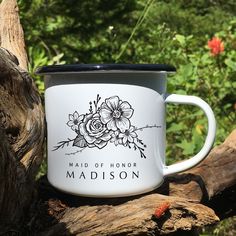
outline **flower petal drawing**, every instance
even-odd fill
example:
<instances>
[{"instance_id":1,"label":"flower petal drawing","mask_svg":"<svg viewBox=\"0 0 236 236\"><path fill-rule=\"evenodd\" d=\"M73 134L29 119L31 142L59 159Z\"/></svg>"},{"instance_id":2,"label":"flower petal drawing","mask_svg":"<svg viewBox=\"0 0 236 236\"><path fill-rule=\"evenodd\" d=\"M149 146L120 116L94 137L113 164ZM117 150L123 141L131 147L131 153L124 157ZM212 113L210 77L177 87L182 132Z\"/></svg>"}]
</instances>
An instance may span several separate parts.
<instances>
[{"instance_id":1,"label":"flower petal drawing","mask_svg":"<svg viewBox=\"0 0 236 236\"><path fill-rule=\"evenodd\" d=\"M92 143L96 141L96 138L91 136L90 137L86 130L86 126L83 122L81 125L80 123L79 130L80 134L83 136L88 143Z\"/></svg>"},{"instance_id":2,"label":"flower petal drawing","mask_svg":"<svg viewBox=\"0 0 236 236\"><path fill-rule=\"evenodd\" d=\"M129 119L128 119L124 117L123 117L118 120L116 120L116 125L119 130L123 133L130 128L130 123Z\"/></svg>"},{"instance_id":3,"label":"flower petal drawing","mask_svg":"<svg viewBox=\"0 0 236 236\"><path fill-rule=\"evenodd\" d=\"M96 147L98 147L100 149L104 148L107 144L107 142L103 141L102 141L98 143L94 143Z\"/></svg>"},{"instance_id":4,"label":"flower petal drawing","mask_svg":"<svg viewBox=\"0 0 236 236\"><path fill-rule=\"evenodd\" d=\"M128 140L127 136L124 136L122 140L122 141L125 146Z\"/></svg>"},{"instance_id":5,"label":"flower petal drawing","mask_svg":"<svg viewBox=\"0 0 236 236\"><path fill-rule=\"evenodd\" d=\"M78 119L79 115L77 111L75 111L73 115L74 119Z\"/></svg>"},{"instance_id":6,"label":"flower petal drawing","mask_svg":"<svg viewBox=\"0 0 236 236\"><path fill-rule=\"evenodd\" d=\"M123 102L120 104L120 108L122 112L122 116L126 117L127 118L131 118L133 114L134 110L132 109L130 104L127 102Z\"/></svg>"},{"instance_id":7,"label":"flower petal drawing","mask_svg":"<svg viewBox=\"0 0 236 236\"><path fill-rule=\"evenodd\" d=\"M105 102L108 107L110 110L114 110L117 109L117 108L119 104L119 97L118 96L114 96L112 97L111 97L107 99L105 99Z\"/></svg>"},{"instance_id":8,"label":"flower petal drawing","mask_svg":"<svg viewBox=\"0 0 236 236\"><path fill-rule=\"evenodd\" d=\"M67 124L69 127L74 126L74 121L73 120L69 120L67 123Z\"/></svg>"},{"instance_id":9,"label":"flower petal drawing","mask_svg":"<svg viewBox=\"0 0 236 236\"><path fill-rule=\"evenodd\" d=\"M111 135L108 133L107 133L103 135L100 139L107 142L108 141L111 139Z\"/></svg>"},{"instance_id":10,"label":"flower petal drawing","mask_svg":"<svg viewBox=\"0 0 236 236\"><path fill-rule=\"evenodd\" d=\"M109 121L106 125L107 125L107 129L110 130L116 131L117 130L116 121L113 119Z\"/></svg>"},{"instance_id":11,"label":"flower petal drawing","mask_svg":"<svg viewBox=\"0 0 236 236\"><path fill-rule=\"evenodd\" d=\"M133 132L131 132L130 135L132 138L137 138L138 137L137 133Z\"/></svg>"},{"instance_id":12,"label":"flower petal drawing","mask_svg":"<svg viewBox=\"0 0 236 236\"><path fill-rule=\"evenodd\" d=\"M122 140L123 139L119 138L119 133L120 135L119 131L116 131L111 134L111 138L110 142L115 144L115 146L120 145L118 144L122 144Z\"/></svg>"},{"instance_id":13,"label":"flower petal drawing","mask_svg":"<svg viewBox=\"0 0 236 236\"><path fill-rule=\"evenodd\" d=\"M112 111L105 108L101 108L99 112L99 115L100 113L102 123L105 124L109 122L112 118Z\"/></svg>"}]
</instances>

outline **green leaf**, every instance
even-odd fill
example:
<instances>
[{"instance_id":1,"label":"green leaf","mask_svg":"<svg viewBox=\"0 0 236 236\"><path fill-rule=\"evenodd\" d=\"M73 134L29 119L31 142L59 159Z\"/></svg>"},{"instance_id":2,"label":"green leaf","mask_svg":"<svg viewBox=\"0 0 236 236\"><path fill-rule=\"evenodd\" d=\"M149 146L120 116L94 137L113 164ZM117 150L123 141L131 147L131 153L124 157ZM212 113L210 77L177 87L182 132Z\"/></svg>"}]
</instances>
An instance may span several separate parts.
<instances>
[{"instance_id":1,"label":"green leaf","mask_svg":"<svg viewBox=\"0 0 236 236\"><path fill-rule=\"evenodd\" d=\"M177 33L175 37L178 42L179 42L181 46L185 46L186 42L186 40L185 36L178 34Z\"/></svg>"},{"instance_id":2,"label":"green leaf","mask_svg":"<svg viewBox=\"0 0 236 236\"><path fill-rule=\"evenodd\" d=\"M191 77L191 76L193 72L193 65L192 64L188 64L182 67L182 72L185 77Z\"/></svg>"},{"instance_id":3,"label":"green leaf","mask_svg":"<svg viewBox=\"0 0 236 236\"><path fill-rule=\"evenodd\" d=\"M183 140L181 143L175 144L182 149L183 149L183 154L186 155L190 155L194 153L195 145L194 143L190 142L186 141L188 140Z\"/></svg>"},{"instance_id":4,"label":"green leaf","mask_svg":"<svg viewBox=\"0 0 236 236\"><path fill-rule=\"evenodd\" d=\"M167 129L167 132L175 132L183 130L185 125L181 123L177 124L173 124L170 126L171 127Z\"/></svg>"},{"instance_id":5,"label":"green leaf","mask_svg":"<svg viewBox=\"0 0 236 236\"><path fill-rule=\"evenodd\" d=\"M233 62L231 59L227 58L229 59L225 59L225 64L232 69L234 70L232 71L236 71L236 62Z\"/></svg>"}]
</instances>

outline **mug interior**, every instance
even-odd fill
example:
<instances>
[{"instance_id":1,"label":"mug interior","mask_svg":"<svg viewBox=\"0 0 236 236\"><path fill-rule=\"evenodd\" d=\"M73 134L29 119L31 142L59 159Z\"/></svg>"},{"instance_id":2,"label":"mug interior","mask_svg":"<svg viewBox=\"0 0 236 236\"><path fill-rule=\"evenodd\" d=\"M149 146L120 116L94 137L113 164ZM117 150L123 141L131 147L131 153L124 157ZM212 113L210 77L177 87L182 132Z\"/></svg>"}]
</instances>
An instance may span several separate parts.
<instances>
[{"instance_id":1,"label":"mug interior","mask_svg":"<svg viewBox=\"0 0 236 236\"><path fill-rule=\"evenodd\" d=\"M49 88L53 86L72 84L121 84L134 85L148 88L154 90L160 94L164 94L166 91L166 84L167 72L147 72L139 71L141 72L133 71L114 71L110 72L106 71L99 71L97 72L71 72L51 73L45 75L45 89Z\"/></svg>"}]
</instances>

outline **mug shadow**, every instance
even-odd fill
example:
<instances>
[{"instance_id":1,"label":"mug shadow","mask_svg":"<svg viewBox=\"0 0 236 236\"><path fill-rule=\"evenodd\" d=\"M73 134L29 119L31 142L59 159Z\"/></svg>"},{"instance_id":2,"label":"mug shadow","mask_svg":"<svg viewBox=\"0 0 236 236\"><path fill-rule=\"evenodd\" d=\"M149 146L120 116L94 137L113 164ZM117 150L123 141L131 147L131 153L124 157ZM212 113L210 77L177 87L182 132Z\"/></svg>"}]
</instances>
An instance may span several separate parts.
<instances>
[{"instance_id":1,"label":"mug shadow","mask_svg":"<svg viewBox=\"0 0 236 236\"><path fill-rule=\"evenodd\" d=\"M44 176L38 180L38 186L39 198L44 201L48 201L50 199L56 199L61 201L67 205L69 207L78 207L86 205L92 206L101 205L110 205L114 206L126 203L126 202L140 198L151 193L155 193L156 190L154 191L138 195L126 197L118 197L104 198L86 197L68 194L60 191L53 187L48 181L46 176Z\"/></svg>"},{"instance_id":2,"label":"mug shadow","mask_svg":"<svg viewBox=\"0 0 236 236\"><path fill-rule=\"evenodd\" d=\"M62 201L69 207L78 207L86 205L94 206L97 205L111 205L116 206L114 205L124 204L125 202L140 198L144 196L156 193L165 195L170 196L170 184L181 185L186 185L192 182L196 183L201 190L202 196L201 202L203 202L209 198L209 197L204 181L200 175L196 175L191 173L184 173L182 174L177 174L172 176L166 177L162 185L153 191L138 195L126 197L99 198L78 196L65 193L58 190L51 185L48 181L46 175L40 178L37 183L38 187L39 198L44 201L51 199L57 199Z\"/></svg>"}]
</instances>

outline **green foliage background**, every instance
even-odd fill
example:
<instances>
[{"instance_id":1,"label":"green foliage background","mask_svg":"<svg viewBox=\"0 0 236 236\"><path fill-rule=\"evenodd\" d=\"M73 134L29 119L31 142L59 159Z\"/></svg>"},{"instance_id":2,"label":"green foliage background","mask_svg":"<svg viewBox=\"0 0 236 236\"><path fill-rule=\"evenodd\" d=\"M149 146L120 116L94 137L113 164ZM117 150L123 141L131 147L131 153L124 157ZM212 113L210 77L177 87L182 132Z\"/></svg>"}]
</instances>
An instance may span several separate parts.
<instances>
[{"instance_id":1,"label":"green foliage background","mask_svg":"<svg viewBox=\"0 0 236 236\"><path fill-rule=\"evenodd\" d=\"M232 0L161 0L157 1L151 0L66 0L19 0L21 21L24 29L30 64L30 70L43 97L44 90L43 79L32 74L38 66L53 64L76 63L165 63L174 65L177 69L177 73L169 76L168 93L188 94L201 97L210 104L216 116L218 127L215 145L221 143L225 138L236 126L236 39L236 2ZM205 138L207 126L205 117L200 110L191 106L168 105L167 112L167 150L168 164L188 157L199 151ZM214 58L210 53L206 43L214 36L218 36L224 42L225 51ZM212 230L213 235L231 235L223 232L222 227ZM45 165L41 171L45 170Z\"/></svg>"}]
</instances>

